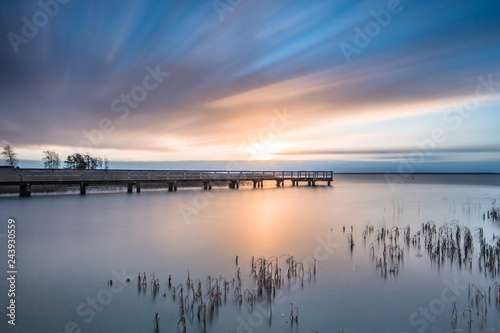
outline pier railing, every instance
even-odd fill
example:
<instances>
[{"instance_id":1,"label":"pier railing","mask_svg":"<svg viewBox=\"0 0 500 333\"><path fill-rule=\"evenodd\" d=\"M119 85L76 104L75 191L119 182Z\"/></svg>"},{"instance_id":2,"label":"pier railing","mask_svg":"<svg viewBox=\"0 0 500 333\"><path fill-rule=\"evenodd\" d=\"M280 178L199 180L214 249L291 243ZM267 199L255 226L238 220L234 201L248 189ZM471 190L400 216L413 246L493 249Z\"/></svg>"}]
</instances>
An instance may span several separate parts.
<instances>
[{"instance_id":1,"label":"pier railing","mask_svg":"<svg viewBox=\"0 0 500 333\"><path fill-rule=\"evenodd\" d=\"M40 183L77 182L86 181L90 182L137 181L192 181L240 180L240 181L265 180L333 180L333 171L225 171L161 170L80 170L58 169L0 169L0 183L17 184L23 182Z\"/></svg>"},{"instance_id":2,"label":"pier railing","mask_svg":"<svg viewBox=\"0 0 500 333\"><path fill-rule=\"evenodd\" d=\"M176 191L179 183L203 183L204 190L210 190L214 182L226 182L230 188L238 189L241 182L253 182L253 187L263 188L265 181L275 181L277 186L284 187L285 181L291 181L292 186L298 186L300 182L307 182L309 186L315 186L317 181L324 181L329 186L333 178L333 171L214 171L192 170L81 170L59 169L25 169L4 168L0 170L0 186L19 186L20 196L25 197L31 195L31 185L79 185L81 194L85 194L87 186L101 186L112 185L127 186L129 194L135 186L136 192L140 192L142 183L160 183L165 184L169 191Z\"/></svg>"}]
</instances>

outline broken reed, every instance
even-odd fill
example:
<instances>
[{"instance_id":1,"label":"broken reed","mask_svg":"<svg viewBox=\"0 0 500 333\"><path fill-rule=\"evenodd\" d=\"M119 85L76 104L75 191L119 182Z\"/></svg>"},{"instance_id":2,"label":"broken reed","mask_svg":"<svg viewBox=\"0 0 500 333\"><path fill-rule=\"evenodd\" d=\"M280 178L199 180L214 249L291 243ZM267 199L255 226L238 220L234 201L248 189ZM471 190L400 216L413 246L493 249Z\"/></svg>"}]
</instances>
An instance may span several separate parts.
<instances>
[{"instance_id":1,"label":"broken reed","mask_svg":"<svg viewBox=\"0 0 500 333\"><path fill-rule=\"evenodd\" d=\"M292 280L298 280L303 287L305 277L310 280L317 273L316 260L307 271L302 262L296 260L293 255L286 254L279 257L273 256L269 258L261 257L256 259L252 255L251 268L252 285L247 288L242 287L241 270L238 263L238 255L234 259L236 266L236 273L230 278L226 278L220 275L216 277L209 275L203 280L199 279L193 280L188 270L185 283L174 284L170 274L166 282L167 288L161 293L160 280L153 274L147 276L145 272L137 274L138 292L145 291L150 286L152 295L154 300L160 293L164 298L169 297L178 305L179 319L177 323L177 329L185 332L187 328L187 323L193 324L196 322L206 330L206 321L214 319L222 305L229 300L240 306L246 303L252 312L256 301L262 301L269 305L269 314L271 318L274 302L276 298L276 291ZM291 303L287 303L291 306L290 317L287 323L293 324L299 321L299 309ZM159 332L160 316L157 311L154 316L154 330Z\"/></svg>"}]
</instances>

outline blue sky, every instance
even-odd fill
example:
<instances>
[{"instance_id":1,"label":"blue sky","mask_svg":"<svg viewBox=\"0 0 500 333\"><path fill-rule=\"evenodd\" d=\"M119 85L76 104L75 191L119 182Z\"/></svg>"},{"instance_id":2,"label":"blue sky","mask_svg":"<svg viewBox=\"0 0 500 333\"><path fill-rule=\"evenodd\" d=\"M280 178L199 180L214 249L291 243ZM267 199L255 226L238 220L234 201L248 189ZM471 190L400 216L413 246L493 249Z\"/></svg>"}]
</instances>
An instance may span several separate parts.
<instances>
[{"instance_id":1,"label":"blue sky","mask_svg":"<svg viewBox=\"0 0 500 333\"><path fill-rule=\"evenodd\" d=\"M221 166L214 161L273 161L274 165L293 167L293 163L362 171L396 171L407 163L417 171L457 171L500 172L500 26L498 1L345 1L227 1L122 1L42 0L38 1L0 1L0 142L12 144L22 160L41 160L43 150L55 150L63 157L75 151L107 156L111 161L135 162L140 161L199 161L205 166Z\"/></svg>"}]
</instances>

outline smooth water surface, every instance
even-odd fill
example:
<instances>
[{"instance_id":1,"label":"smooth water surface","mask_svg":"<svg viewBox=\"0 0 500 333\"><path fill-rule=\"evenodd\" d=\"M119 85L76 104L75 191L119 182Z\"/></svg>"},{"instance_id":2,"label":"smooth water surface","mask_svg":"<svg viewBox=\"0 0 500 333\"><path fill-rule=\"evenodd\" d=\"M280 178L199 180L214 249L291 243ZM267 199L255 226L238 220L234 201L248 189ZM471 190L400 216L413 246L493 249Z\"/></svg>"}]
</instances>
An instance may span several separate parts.
<instances>
[{"instance_id":1,"label":"smooth water surface","mask_svg":"<svg viewBox=\"0 0 500 333\"><path fill-rule=\"evenodd\" d=\"M411 183L388 186L383 176L339 175L331 186L277 188L269 182L262 190L253 188L200 190L159 191L128 194L106 194L39 196L28 198L0 198L2 272L6 272L7 251L6 236L8 218L14 218L17 226L17 315L16 332L154 332L153 317L157 311L160 317L160 332L181 332L179 294L175 299L167 285L169 274L175 287L182 283L185 289L188 272L195 283L199 280L206 292L208 275L232 280L240 269L242 291L255 292L251 269L251 258L278 256L280 266L286 271L285 254L305 263L305 277L284 278L285 284L278 290L270 313L266 295L252 305L244 299L241 304L235 299L234 286L228 287L227 294L212 315L208 314L204 323L186 313L187 332L418 332L448 332L455 329L473 332L500 332L500 307L491 298L486 315L478 315L474 309L470 324L462 311L470 305L467 287L471 282L486 291L499 279L478 269L476 249L472 267L447 260L438 264L430 259L424 248L407 246L397 274L384 274L373 262L370 247L374 243L375 252L380 256L381 250L374 231L363 243L362 234L368 224L376 229L409 226L413 234L421 229L421 224L431 220L439 227L446 223L469 227L475 236L482 227L489 244L494 245L493 235L500 235L500 224L482 218L483 213L496 206L500 198L499 176L413 176ZM149 283L153 273L160 282L160 290L155 296ZM2 278L0 304L5 310L7 282ZM136 277L146 271L148 282L147 288L139 288ZM298 322L290 324L290 303L299 310ZM129 283L120 284L115 272L123 272L132 279ZM458 317L455 327L451 324L452 302L456 302ZM352 229L354 244L352 252L347 240ZM312 273L312 256L317 259L317 274ZM4 314L0 327L9 329ZM448 293L450 284L456 286L453 293ZM113 279L113 288L107 285Z\"/></svg>"}]
</instances>

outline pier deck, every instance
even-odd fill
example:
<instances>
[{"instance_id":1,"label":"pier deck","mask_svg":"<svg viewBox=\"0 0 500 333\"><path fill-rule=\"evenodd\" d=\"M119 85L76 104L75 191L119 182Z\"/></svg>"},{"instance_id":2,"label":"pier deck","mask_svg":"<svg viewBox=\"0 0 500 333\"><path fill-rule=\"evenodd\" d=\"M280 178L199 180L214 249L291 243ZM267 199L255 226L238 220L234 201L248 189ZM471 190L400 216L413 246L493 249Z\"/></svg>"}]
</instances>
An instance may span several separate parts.
<instances>
[{"instance_id":1,"label":"pier deck","mask_svg":"<svg viewBox=\"0 0 500 333\"><path fill-rule=\"evenodd\" d=\"M277 186L283 187L286 181L291 182L292 186L298 186L300 182L304 182L311 186L315 186L318 181L326 182L329 187L333 179L333 171L208 171L186 170L122 170L118 169L108 170L81 170L59 169L0 169L0 186L19 186L21 197L31 196L31 185L73 185L80 186L80 194L86 194L86 186L127 186L128 192L132 192L134 187L140 193L141 184L152 183L164 184L169 191L176 191L179 183L193 183L203 185L204 190L210 190L213 182L226 182L230 188L238 189L241 182L253 182L253 187L263 187L265 181L275 181Z\"/></svg>"}]
</instances>

